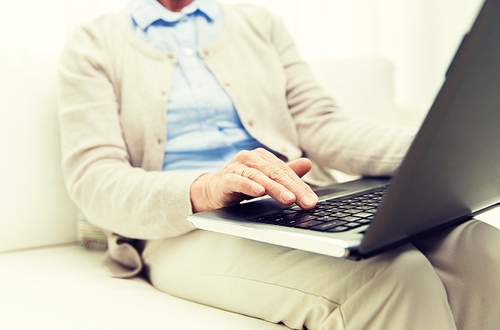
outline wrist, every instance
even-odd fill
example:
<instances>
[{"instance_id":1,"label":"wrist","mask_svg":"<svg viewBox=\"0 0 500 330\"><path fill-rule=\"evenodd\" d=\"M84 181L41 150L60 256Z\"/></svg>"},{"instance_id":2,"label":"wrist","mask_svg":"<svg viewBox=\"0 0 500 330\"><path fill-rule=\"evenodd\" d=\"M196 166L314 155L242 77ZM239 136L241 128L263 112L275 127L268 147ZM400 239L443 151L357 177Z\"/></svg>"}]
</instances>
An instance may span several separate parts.
<instances>
[{"instance_id":1,"label":"wrist","mask_svg":"<svg viewBox=\"0 0 500 330\"><path fill-rule=\"evenodd\" d=\"M190 196L192 208L193 213L196 213L213 209L210 204L210 200L208 192L208 184L210 173L204 173L195 180L192 184L190 188Z\"/></svg>"}]
</instances>

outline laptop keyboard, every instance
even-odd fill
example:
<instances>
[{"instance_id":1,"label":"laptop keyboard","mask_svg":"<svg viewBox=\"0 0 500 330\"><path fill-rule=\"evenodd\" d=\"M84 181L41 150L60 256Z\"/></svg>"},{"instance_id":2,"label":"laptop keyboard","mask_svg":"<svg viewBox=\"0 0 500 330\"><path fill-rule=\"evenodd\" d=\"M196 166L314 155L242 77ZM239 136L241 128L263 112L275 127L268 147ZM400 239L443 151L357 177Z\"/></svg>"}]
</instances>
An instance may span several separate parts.
<instances>
[{"instance_id":1,"label":"laptop keyboard","mask_svg":"<svg viewBox=\"0 0 500 330\"><path fill-rule=\"evenodd\" d=\"M386 193L388 185L376 189L348 196L334 198L319 202L315 208L311 210L303 210L298 206L283 209L278 212L267 214L254 218L253 221L264 223L325 232L342 232L355 229L365 225L370 224Z\"/></svg>"}]
</instances>

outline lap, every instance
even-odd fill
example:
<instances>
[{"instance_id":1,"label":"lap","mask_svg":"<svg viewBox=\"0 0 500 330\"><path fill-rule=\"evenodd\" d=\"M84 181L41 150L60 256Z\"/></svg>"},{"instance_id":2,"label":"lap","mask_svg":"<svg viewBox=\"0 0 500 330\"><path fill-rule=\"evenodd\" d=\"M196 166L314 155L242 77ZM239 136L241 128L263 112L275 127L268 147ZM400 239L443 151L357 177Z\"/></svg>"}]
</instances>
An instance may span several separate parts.
<instances>
[{"instance_id":1,"label":"lap","mask_svg":"<svg viewBox=\"0 0 500 330\"><path fill-rule=\"evenodd\" d=\"M370 328L403 328L423 322L422 327L437 323L441 329L454 328L453 317L448 305L446 291L431 263L421 251L411 244L406 245L375 257L360 261L340 259L210 232L198 230L180 237L148 242L143 257L152 284L162 291L193 301L231 311L264 319L273 322L282 322L293 328L317 329L328 324L328 328L365 328L367 324L371 324ZM410 315L399 316L398 310L413 311ZM425 319L415 317L420 309L429 309L421 312Z\"/></svg>"}]
</instances>

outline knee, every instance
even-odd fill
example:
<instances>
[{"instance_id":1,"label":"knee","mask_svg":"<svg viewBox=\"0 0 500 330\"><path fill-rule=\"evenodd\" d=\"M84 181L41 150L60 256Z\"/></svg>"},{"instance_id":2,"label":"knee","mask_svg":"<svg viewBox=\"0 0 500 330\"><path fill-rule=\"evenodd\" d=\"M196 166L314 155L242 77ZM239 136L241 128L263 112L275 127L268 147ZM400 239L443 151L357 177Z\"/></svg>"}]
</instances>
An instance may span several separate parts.
<instances>
[{"instance_id":1,"label":"knee","mask_svg":"<svg viewBox=\"0 0 500 330\"><path fill-rule=\"evenodd\" d=\"M432 298L436 292L440 291L444 292L444 287L439 277L429 260L418 250L409 244L403 248L387 253L385 266L380 276L388 283L392 283L393 289L393 293L398 293L406 299L417 296L418 300Z\"/></svg>"},{"instance_id":2,"label":"knee","mask_svg":"<svg viewBox=\"0 0 500 330\"><path fill-rule=\"evenodd\" d=\"M434 270L431 264L427 258L419 250L412 248L400 253L394 253L395 255L387 270L388 273L398 276L398 277L413 281L420 281L420 279L428 277L433 277L435 274Z\"/></svg>"},{"instance_id":3,"label":"knee","mask_svg":"<svg viewBox=\"0 0 500 330\"><path fill-rule=\"evenodd\" d=\"M467 249L461 254L467 256L466 261L468 263L463 266L473 279L482 281L483 282L488 281L490 285L500 286L498 279L500 276L500 230L488 224L478 221L470 224L470 229L467 233L467 242L462 242L461 247Z\"/></svg>"}]
</instances>

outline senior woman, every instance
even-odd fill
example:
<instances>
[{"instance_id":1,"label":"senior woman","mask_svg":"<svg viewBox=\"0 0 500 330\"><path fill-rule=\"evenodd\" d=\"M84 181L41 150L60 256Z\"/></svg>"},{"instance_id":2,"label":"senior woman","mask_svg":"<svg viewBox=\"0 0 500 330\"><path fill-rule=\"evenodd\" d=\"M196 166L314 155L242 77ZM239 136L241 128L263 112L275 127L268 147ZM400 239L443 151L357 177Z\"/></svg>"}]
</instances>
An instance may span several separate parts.
<instances>
[{"instance_id":1,"label":"senior woman","mask_svg":"<svg viewBox=\"0 0 500 330\"><path fill-rule=\"evenodd\" d=\"M261 7L243 4L229 5L210 0L132 0L122 12L104 15L75 30L68 40L61 57L59 99L64 175L70 195L92 223L107 231L109 246L107 264L114 276L131 277L143 271L155 287L170 294L201 303L301 329L494 329L499 327L500 284L499 231L489 225L473 220L363 261L344 260L195 229L185 218L191 213L236 204L246 198L267 195L286 205L296 203L304 209L313 209L319 199L301 177L313 168L312 182L332 182L323 168L331 168L359 175L391 175L402 161L414 134L401 128L387 127L346 116L315 81L308 67L300 58L292 40L280 20Z\"/></svg>"}]
</instances>

